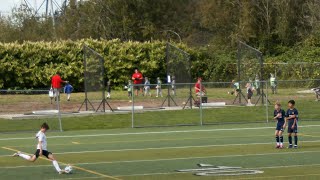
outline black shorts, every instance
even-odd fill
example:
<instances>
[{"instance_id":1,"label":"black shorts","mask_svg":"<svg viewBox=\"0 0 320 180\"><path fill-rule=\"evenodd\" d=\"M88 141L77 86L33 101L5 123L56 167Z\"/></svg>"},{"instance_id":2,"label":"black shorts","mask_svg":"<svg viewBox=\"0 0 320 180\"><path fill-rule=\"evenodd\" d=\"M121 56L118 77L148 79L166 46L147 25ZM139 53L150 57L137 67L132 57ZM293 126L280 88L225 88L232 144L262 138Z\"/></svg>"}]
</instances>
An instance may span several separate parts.
<instances>
[{"instance_id":1,"label":"black shorts","mask_svg":"<svg viewBox=\"0 0 320 180\"><path fill-rule=\"evenodd\" d=\"M52 153L46 150L42 150L42 155L48 158L50 157L48 157L51 153L52 155ZM39 156L40 152L40 148L39 150L38 148L34 155L36 156L37 159L40 155Z\"/></svg>"},{"instance_id":2,"label":"black shorts","mask_svg":"<svg viewBox=\"0 0 320 180\"><path fill-rule=\"evenodd\" d=\"M134 86L135 91L136 90L140 90L141 88L141 86ZM137 85L139 85L138 83Z\"/></svg>"},{"instance_id":3,"label":"black shorts","mask_svg":"<svg viewBox=\"0 0 320 180\"><path fill-rule=\"evenodd\" d=\"M288 131L286 132L291 133L298 133L298 128L297 123L292 130L291 126L292 128L292 124L289 124L288 127Z\"/></svg>"},{"instance_id":4,"label":"black shorts","mask_svg":"<svg viewBox=\"0 0 320 180\"><path fill-rule=\"evenodd\" d=\"M284 131L283 127L284 123L277 123L276 130L279 131Z\"/></svg>"},{"instance_id":5,"label":"black shorts","mask_svg":"<svg viewBox=\"0 0 320 180\"><path fill-rule=\"evenodd\" d=\"M251 98L253 94L254 93L250 90L249 92L248 90L247 98L250 99L251 99Z\"/></svg>"}]
</instances>

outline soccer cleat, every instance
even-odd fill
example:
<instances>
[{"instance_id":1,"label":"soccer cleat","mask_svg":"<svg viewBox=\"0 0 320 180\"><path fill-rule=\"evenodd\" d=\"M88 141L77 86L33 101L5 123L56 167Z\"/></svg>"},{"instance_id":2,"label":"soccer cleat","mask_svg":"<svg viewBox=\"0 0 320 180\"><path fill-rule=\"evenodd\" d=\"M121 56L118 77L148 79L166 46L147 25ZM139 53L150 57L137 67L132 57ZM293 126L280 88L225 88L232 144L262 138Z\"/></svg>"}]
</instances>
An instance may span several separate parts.
<instances>
[{"instance_id":1,"label":"soccer cleat","mask_svg":"<svg viewBox=\"0 0 320 180\"><path fill-rule=\"evenodd\" d=\"M297 149L299 147L296 145L294 145L294 149Z\"/></svg>"},{"instance_id":2,"label":"soccer cleat","mask_svg":"<svg viewBox=\"0 0 320 180\"><path fill-rule=\"evenodd\" d=\"M279 147L280 149L280 145L276 145L277 150Z\"/></svg>"},{"instance_id":3,"label":"soccer cleat","mask_svg":"<svg viewBox=\"0 0 320 180\"><path fill-rule=\"evenodd\" d=\"M59 174L66 174L65 170L61 170L60 172L59 170Z\"/></svg>"},{"instance_id":4,"label":"soccer cleat","mask_svg":"<svg viewBox=\"0 0 320 180\"><path fill-rule=\"evenodd\" d=\"M15 157L18 157L21 152L16 152L18 153L15 153L11 156Z\"/></svg>"},{"instance_id":5,"label":"soccer cleat","mask_svg":"<svg viewBox=\"0 0 320 180\"><path fill-rule=\"evenodd\" d=\"M280 144L279 149L283 149L284 148L282 144L281 146Z\"/></svg>"},{"instance_id":6,"label":"soccer cleat","mask_svg":"<svg viewBox=\"0 0 320 180\"><path fill-rule=\"evenodd\" d=\"M289 149L293 148L293 146L291 145L289 145L288 148Z\"/></svg>"}]
</instances>

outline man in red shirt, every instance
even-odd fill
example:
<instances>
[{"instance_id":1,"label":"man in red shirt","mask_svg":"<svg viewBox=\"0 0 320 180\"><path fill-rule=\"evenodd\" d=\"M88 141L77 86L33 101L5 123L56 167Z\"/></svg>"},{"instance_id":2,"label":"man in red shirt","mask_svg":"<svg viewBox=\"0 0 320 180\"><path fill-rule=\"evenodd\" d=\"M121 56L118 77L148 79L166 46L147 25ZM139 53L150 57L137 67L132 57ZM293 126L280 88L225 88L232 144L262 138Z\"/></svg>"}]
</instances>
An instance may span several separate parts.
<instances>
[{"instance_id":1,"label":"man in red shirt","mask_svg":"<svg viewBox=\"0 0 320 180\"><path fill-rule=\"evenodd\" d=\"M203 78L199 77L195 85L195 91L197 96L205 96L206 92L205 88L202 84L201 86L202 79Z\"/></svg>"},{"instance_id":2,"label":"man in red shirt","mask_svg":"<svg viewBox=\"0 0 320 180\"><path fill-rule=\"evenodd\" d=\"M62 88L61 83L65 83L69 82L67 81L62 80L58 72L57 74L53 76L51 81L51 85L54 91L55 100L57 100L57 96L59 101L60 100L60 96L61 86Z\"/></svg>"},{"instance_id":3,"label":"man in red shirt","mask_svg":"<svg viewBox=\"0 0 320 180\"><path fill-rule=\"evenodd\" d=\"M137 69L136 67L135 72L132 76L133 84L135 85L139 85L143 84L143 77L142 73L139 72L138 67ZM140 90L142 94L142 86L134 86L135 91L135 95L138 96L138 91Z\"/></svg>"}]
</instances>

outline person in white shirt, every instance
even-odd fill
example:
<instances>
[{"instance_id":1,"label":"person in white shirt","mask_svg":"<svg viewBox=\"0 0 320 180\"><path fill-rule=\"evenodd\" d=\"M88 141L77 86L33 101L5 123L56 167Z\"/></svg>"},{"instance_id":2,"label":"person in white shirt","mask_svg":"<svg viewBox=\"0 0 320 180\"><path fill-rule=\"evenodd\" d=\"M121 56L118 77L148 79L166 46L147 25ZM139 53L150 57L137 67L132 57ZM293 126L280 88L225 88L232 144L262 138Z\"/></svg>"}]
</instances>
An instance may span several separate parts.
<instances>
[{"instance_id":1,"label":"person in white shirt","mask_svg":"<svg viewBox=\"0 0 320 180\"><path fill-rule=\"evenodd\" d=\"M47 150L47 143L46 136L45 134L48 129L49 131L49 127L47 123L43 123L41 126L40 131L36 134L36 138L38 142L37 147L37 149L34 155L30 156L31 155L23 154L22 152L18 152L13 154L13 157L20 157L26 159L27 161L34 162L36 161L38 157L43 155L52 161L53 165L58 173L61 174L66 173L65 170L61 170L58 163L54 157L52 153Z\"/></svg>"}]
</instances>

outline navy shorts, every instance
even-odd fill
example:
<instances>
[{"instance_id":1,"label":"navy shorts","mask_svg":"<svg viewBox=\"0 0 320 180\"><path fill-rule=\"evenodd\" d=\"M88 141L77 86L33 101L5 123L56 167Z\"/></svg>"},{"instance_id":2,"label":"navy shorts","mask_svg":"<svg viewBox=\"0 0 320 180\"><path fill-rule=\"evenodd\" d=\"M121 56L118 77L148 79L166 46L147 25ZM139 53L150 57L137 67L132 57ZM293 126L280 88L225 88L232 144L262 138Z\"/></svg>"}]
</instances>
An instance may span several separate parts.
<instances>
[{"instance_id":1,"label":"navy shorts","mask_svg":"<svg viewBox=\"0 0 320 180\"><path fill-rule=\"evenodd\" d=\"M279 131L284 131L283 127L284 123L277 123L276 130Z\"/></svg>"},{"instance_id":2,"label":"navy shorts","mask_svg":"<svg viewBox=\"0 0 320 180\"><path fill-rule=\"evenodd\" d=\"M292 124L290 125L289 123L288 128L288 133L298 133L298 127L296 124L295 126L292 130L291 126L292 128Z\"/></svg>"},{"instance_id":3,"label":"navy shorts","mask_svg":"<svg viewBox=\"0 0 320 180\"><path fill-rule=\"evenodd\" d=\"M52 155L52 153L46 150L42 150L42 155L48 158L50 157L48 157L51 153ZM37 150L34 155L36 156L37 159L40 155L40 149L37 149Z\"/></svg>"}]
</instances>

